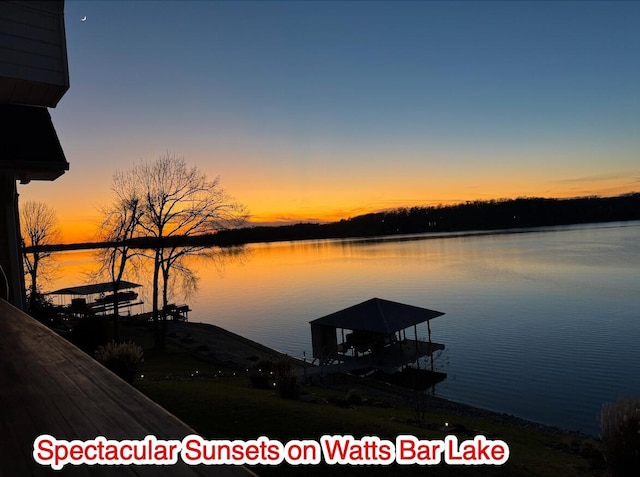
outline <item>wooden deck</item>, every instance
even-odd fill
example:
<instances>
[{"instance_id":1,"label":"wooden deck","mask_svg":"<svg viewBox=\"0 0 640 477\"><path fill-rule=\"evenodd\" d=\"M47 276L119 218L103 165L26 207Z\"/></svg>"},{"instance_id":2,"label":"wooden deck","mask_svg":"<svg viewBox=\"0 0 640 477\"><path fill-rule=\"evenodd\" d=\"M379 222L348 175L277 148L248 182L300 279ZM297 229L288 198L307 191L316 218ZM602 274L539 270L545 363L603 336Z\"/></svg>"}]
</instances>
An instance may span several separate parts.
<instances>
[{"instance_id":1,"label":"wooden deck","mask_svg":"<svg viewBox=\"0 0 640 477\"><path fill-rule=\"evenodd\" d=\"M34 440L41 434L49 434L58 439L71 440L75 439L86 440L102 436L108 439L142 439L149 434L161 439L180 439L195 432L182 422L106 369L94 360L38 322L0 298L0 476L53 475L51 468L38 465L32 457ZM170 475L191 476L249 476L254 474L242 467L230 466L188 466L180 461L174 466L110 466L66 465L61 474L76 476L166 476Z\"/></svg>"}]
</instances>

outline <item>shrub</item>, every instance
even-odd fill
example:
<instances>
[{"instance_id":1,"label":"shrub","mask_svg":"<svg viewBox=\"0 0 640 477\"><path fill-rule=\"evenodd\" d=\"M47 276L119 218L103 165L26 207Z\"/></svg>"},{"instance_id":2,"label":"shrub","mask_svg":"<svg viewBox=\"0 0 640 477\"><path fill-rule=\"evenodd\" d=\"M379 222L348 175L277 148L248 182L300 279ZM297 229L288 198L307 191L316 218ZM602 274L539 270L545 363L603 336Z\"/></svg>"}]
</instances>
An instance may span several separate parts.
<instances>
[{"instance_id":1,"label":"shrub","mask_svg":"<svg viewBox=\"0 0 640 477\"><path fill-rule=\"evenodd\" d=\"M249 377L252 387L260 389L272 389L275 378L272 371L273 369L273 363L269 360L264 359L257 362L255 366L249 371Z\"/></svg>"},{"instance_id":2,"label":"shrub","mask_svg":"<svg viewBox=\"0 0 640 477\"><path fill-rule=\"evenodd\" d=\"M275 362L268 359L261 360L250 370L249 377L251 384L254 388L271 389L275 385L281 397L292 399L297 399L299 396L299 385L296 377L292 375L291 363L288 358L284 358Z\"/></svg>"},{"instance_id":3,"label":"shrub","mask_svg":"<svg viewBox=\"0 0 640 477\"><path fill-rule=\"evenodd\" d=\"M602 408L600 417L601 435L604 456L610 477L633 476L640 475L640 399L625 399L612 403L605 403Z\"/></svg>"},{"instance_id":4,"label":"shrub","mask_svg":"<svg viewBox=\"0 0 640 477\"><path fill-rule=\"evenodd\" d=\"M143 351L141 347L133 342L117 343L112 341L104 346L100 346L96 351L95 356L98 361L117 375L129 383L133 382L139 364L143 362Z\"/></svg>"},{"instance_id":5,"label":"shrub","mask_svg":"<svg viewBox=\"0 0 640 477\"><path fill-rule=\"evenodd\" d=\"M51 300L46 296L36 291L32 298L31 294L27 294L27 303L29 307L28 311L29 315L35 318L39 321L47 325L51 325L56 324L57 312L56 308Z\"/></svg>"},{"instance_id":6,"label":"shrub","mask_svg":"<svg viewBox=\"0 0 640 477\"><path fill-rule=\"evenodd\" d=\"M254 388L261 389L268 389L272 388L273 378L263 372L254 371L250 371L249 377L251 384Z\"/></svg>"},{"instance_id":7,"label":"shrub","mask_svg":"<svg viewBox=\"0 0 640 477\"><path fill-rule=\"evenodd\" d=\"M277 385L278 390L281 397L289 399L299 399L299 388L297 378L292 373L291 362L289 357L282 359L275 364L275 368L278 376Z\"/></svg>"},{"instance_id":8,"label":"shrub","mask_svg":"<svg viewBox=\"0 0 640 477\"><path fill-rule=\"evenodd\" d=\"M346 399L348 403L353 404L362 404L364 400L363 399L361 392L357 389L354 388L349 390L346 395Z\"/></svg>"}]
</instances>

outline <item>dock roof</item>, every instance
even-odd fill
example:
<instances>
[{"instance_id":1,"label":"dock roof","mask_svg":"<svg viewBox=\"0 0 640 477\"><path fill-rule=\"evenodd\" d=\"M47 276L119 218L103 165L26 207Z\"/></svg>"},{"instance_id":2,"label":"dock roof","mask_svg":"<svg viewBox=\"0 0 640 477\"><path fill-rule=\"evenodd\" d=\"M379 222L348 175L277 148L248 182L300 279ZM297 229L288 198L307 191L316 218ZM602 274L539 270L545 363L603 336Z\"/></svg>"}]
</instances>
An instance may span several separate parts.
<instances>
[{"instance_id":1,"label":"dock roof","mask_svg":"<svg viewBox=\"0 0 640 477\"><path fill-rule=\"evenodd\" d=\"M309 322L313 325L362 331L390 334L417 324L422 323L443 315L443 312L428 309L377 298L374 298Z\"/></svg>"},{"instance_id":2,"label":"dock roof","mask_svg":"<svg viewBox=\"0 0 640 477\"><path fill-rule=\"evenodd\" d=\"M113 282L105 282L94 284L86 285L64 288L47 293L51 295L89 295L103 293L113 292ZM118 290L123 290L141 287L143 285L122 280L120 283Z\"/></svg>"}]
</instances>

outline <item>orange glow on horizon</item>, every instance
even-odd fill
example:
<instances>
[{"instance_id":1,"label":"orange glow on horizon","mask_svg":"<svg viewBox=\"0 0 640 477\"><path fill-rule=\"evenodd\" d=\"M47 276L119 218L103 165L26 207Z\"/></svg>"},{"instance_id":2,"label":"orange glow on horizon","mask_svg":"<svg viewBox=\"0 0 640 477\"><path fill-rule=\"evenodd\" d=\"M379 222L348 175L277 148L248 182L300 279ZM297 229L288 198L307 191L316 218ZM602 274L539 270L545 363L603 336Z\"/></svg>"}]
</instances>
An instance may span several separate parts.
<instances>
[{"instance_id":1,"label":"orange glow on horizon","mask_svg":"<svg viewBox=\"0 0 640 477\"><path fill-rule=\"evenodd\" d=\"M272 226L285 225L297 223L327 223L339 221L343 219L349 219L361 215L402 208L421 207L429 207L453 205L470 201L478 200L483 201L508 199L515 199L519 197L537 197L559 199L567 199L571 198L589 196L594 194L578 194L564 193L566 194L548 195L516 195L509 197L505 196L487 197L476 197L463 200L457 199L444 200L428 203L420 203L410 202L389 204L389 207L381 207L368 209L360 208L354 208L348 213L343 209L323 212L319 210L315 214L307 215L293 212L289 214L265 212L261 214L254 214L250 217L248 226L259 226L263 225ZM624 191L616 191L609 194L597 194L602 197L611 197L632 192L623 190Z\"/></svg>"},{"instance_id":2,"label":"orange glow on horizon","mask_svg":"<svg viewBox=\"0 0 640 477\"><path fill-rule=\"evenodd\" d=\"M639 190L628 184L622 186L619 181L601 181L597 183L546 183L546 188L536 188L525 182L517 183L513 180L507 188L500 182L506 182L504 178L491 181L469 183L466 187L446 190L446 182L425 192L425 187L415 185L398 190L374 188L374 194L364 190L340 190L311 193L299 200L296 190L281 189L280 193L262 194L254 189L234 191L238 201L244 204L250 213L248 226L268 225L272 226L306 222L327 223L355 217L360 215L405 207L423 207L454 204L477 200L510 199L526 197L567 198L595 195L605 197L628 193ZM92 204L75 202L70 198L62 196L66 189L48 188L49 194L32 197L28 187L21 191L21 199L45 200L56 209L60 221L61 243L77 243L98 241L98 227L100 216L98 209Z\"/></svg>"}]
</instances>

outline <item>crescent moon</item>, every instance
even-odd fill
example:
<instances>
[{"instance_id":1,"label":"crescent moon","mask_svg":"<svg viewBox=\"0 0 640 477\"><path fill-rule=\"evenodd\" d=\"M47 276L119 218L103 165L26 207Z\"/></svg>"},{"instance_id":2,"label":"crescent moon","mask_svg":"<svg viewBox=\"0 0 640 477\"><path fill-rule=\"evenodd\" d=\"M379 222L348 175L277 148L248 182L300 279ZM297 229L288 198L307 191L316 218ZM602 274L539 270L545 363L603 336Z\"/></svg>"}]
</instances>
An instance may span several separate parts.
<instances>
[{"instance_id":1,"label":"crescent moon","mask_svg":"<svg viewBox=\"0 0 640 477\"><path fill-rule=\"evenodd\" d=\"M81 20L83 22L85 22L87 19L86 15L85 17L84 15Z\"/></svg>"}]
</instances>

